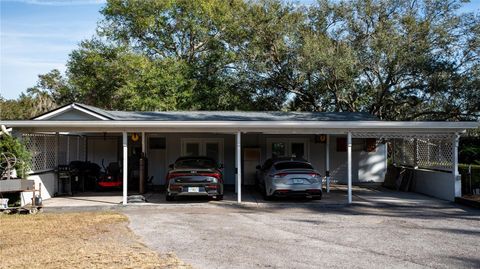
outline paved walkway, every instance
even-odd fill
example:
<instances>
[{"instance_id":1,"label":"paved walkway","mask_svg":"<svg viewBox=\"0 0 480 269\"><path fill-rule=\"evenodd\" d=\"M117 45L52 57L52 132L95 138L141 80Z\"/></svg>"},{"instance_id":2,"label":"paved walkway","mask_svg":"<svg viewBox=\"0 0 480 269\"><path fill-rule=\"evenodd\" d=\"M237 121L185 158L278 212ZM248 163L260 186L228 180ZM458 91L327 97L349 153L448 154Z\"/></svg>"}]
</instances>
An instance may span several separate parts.
<instances>
[{"instance_id":1,"label":"paved walkway","mask_svg":"<svg viewBox=\"0 0 480 269\"><path fill-rule=\"evenodd\" d=\"M342 206L347 204L346 189L342 186L333 187L331 193L324 193L322 200L299 199L278 199L271 201L264 201L258 191L254 190L244 190L242 196L242 206L251 207L281 206L296 205ZM55 197L44 201L44 207L53 209L58 208L77 208L88 207L109 208L121 205L122 199L122 192L91 192L89 193L79 193L73 196L69 196ZM147 201L146 203L131 203L130 206L180 206L184 205L195 206L218 205L237 205L237 195L233 192L226 192L223 201L214 201L207 198L189 197L179 199L169 202L165 201L165 192L154 192L143 195ZM355 187L354 191L361 189Z\"/></svg>"}]
</instances>

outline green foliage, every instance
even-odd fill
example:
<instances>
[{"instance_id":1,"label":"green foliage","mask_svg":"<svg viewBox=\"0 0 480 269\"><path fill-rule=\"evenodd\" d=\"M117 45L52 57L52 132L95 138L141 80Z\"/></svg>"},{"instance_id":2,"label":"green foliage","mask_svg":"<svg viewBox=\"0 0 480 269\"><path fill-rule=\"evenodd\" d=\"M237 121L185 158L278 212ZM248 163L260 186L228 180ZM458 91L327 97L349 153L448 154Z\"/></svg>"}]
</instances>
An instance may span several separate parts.
<instances>
[{"instance_id":1,"label":"green foliage","mask_svg":"<svg viewBox=\"0 0 480 269\"><path fill-rule=\"evenodd\" d=\"M15 168L17 171L17 175L21 178L25 178L26 174L29 170L30 166L31 157L30 153L22 142L12 136L7 135L3 134L5 135L0 135L0 153L8 153L12 154L17 158L17 162Z\"/></svg>"},{"instance_id":2,"label":"green foliage","mask_svg":"<svg viewBox=\"0 0 480 269\"><path fill-rule=\"evenodd\" d=\"M280 0L197 0L138 1L134 0L109 0L101 11L103 18L99 23L98 34L89 40L82 41L70 55L65 76L56 70L40 76L38 84L14 102L0 100L2 118L25 118L42 112L49 108L75 101L107 109L128 110L281 110L316 111L365 111L387 120L470 120L479 118L480 104L480 18L478 13L461 13L460 9L464 1L456 0L423 1L363 0L320 0L315 4L307 6L296 5Z\"/></svg>"},{"instance_id":3,"label":"green foliage","mask_svg":"<svg viewBox=\"0 0 480 269\"><path fill-rule=\"evenodd\" d=\"M459 164L459 173L461 174L462 180L462 185L467 186L469 186L465 189L469 189L470 183L470 179L471 177L471 181L472 187L480 187L480 165ZM469 172L469 167L471 167L471 175L467 172Z\"/></svg>"},{"instance_id":4,"label":"green foliage","mask_svg":"<svg viewBox=\"0 0 480 269\"><path fill-rule=\"evenodd\" d=\"M463 137L460 139L459 150L459 161L460 163L469 164L475 164L480 165L480 137L471 136L469 137Z\"/></svg>"}]
</instances>

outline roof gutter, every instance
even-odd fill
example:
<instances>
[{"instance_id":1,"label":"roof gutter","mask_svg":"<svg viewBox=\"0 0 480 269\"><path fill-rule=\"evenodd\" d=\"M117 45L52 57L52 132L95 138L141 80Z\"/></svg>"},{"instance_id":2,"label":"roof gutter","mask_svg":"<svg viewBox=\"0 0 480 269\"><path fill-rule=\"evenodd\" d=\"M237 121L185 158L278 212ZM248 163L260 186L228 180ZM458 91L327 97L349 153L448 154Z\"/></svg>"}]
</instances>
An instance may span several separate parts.
<instances>
[{"instance_id":1,"label":"roof gutter","mask_svg":"<svg viewBox=\"0 0 480 269\"><path fill-rule=\"evenodd\" d=\"M50 121L27 120L23 121L1 121L0 125L4 125L12 128L66 128L111 128L115 129L136 128L233 128L250 129L267 128L282 129L289 128L316 129L320 128L325 129L375 129L450 129L454 130L463 129L472 129L480 127L480 122L435 122L417 121L413 122L397 121L116 121Z\"/></svg>"}]
</instances>

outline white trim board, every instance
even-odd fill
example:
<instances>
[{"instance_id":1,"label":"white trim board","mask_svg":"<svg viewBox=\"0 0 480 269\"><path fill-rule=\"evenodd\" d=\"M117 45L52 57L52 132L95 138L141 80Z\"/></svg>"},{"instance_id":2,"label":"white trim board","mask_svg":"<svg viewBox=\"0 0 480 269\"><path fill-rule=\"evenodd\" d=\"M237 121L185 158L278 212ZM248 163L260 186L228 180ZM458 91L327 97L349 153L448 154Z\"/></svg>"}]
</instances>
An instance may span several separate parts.
<instances>
[{"instance_id":1,"label":"white trim board","mask_svg":"<svg viewBox=\"0 0 480 269\"><path fill-rule=\"evenodd\" d=\"M92 116L101 120L109 120L109 119L97 113L90 111L79 106L75 104L71 104L66 106L53 111L52 111L40 116L33 119L35 121L43 120L47 120L53 117L66 112L70 110L76 110L86 114Z\"/></svg>"}]
</instances>

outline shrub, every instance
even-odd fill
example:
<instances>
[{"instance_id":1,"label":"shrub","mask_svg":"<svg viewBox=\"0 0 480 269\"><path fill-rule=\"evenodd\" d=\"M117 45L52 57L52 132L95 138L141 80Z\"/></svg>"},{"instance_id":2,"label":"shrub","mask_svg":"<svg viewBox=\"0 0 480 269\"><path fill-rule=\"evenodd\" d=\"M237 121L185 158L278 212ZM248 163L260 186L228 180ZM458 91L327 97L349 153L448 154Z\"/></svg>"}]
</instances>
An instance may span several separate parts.
<instances>
[{"instance_id":1,"label":"shrub","mask_svg":"<svg viewBox=\"0 0 480 269\"><path fill-rule=\"evenodd\" d=\"M17 172L17 176L21 178L26 178L26 171L28 171L30 167L31 156L29 151L28 151L23 143L18 139L12 136L7 135L3 134L4 135L0 135L0 153L9 153L14 155L18 159L14 167Z\"/></svg>"}]
</instances>

